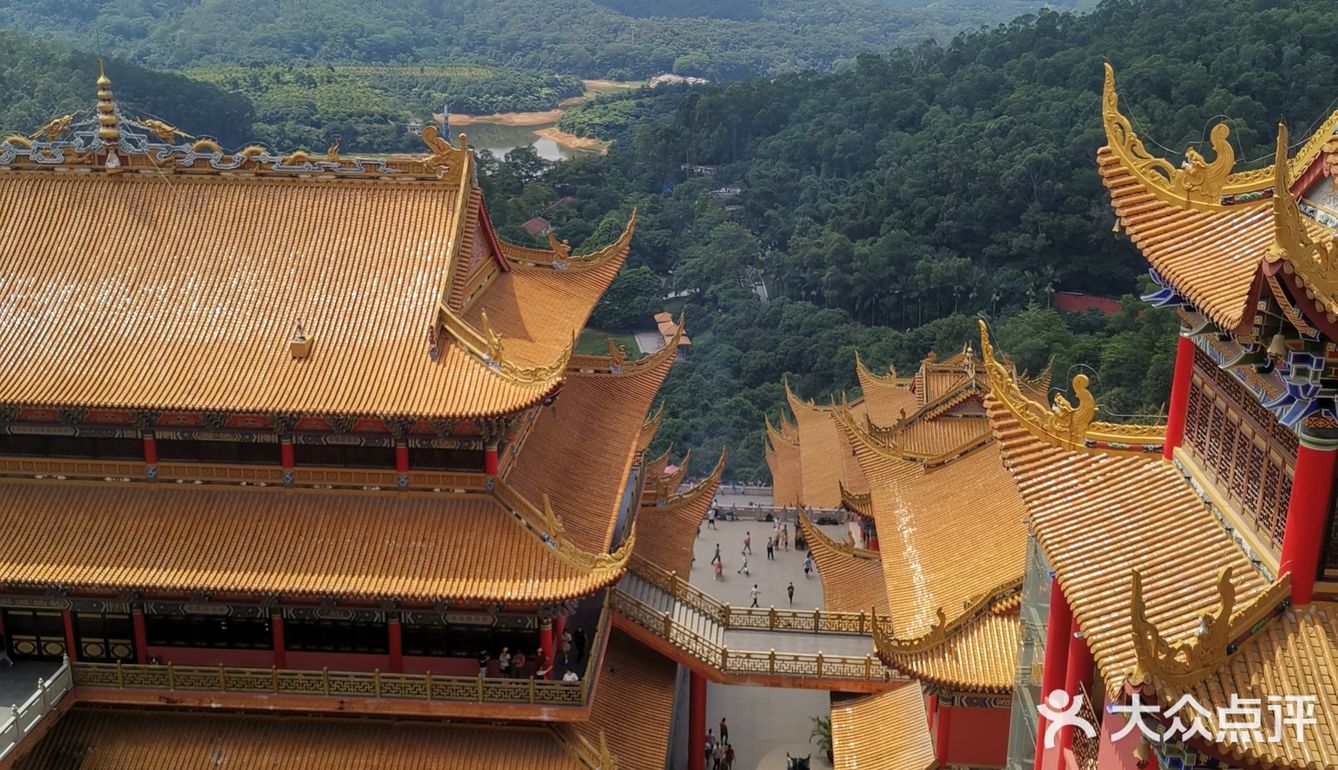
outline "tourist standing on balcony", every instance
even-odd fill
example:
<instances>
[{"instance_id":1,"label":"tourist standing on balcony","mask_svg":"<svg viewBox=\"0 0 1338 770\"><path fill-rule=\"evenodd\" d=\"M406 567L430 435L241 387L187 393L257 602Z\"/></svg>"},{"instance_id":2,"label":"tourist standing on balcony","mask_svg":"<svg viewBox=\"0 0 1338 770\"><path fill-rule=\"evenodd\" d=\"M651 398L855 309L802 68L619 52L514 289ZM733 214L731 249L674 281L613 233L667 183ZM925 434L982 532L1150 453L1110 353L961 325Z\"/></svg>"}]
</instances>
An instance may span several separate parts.
<instances>
[{"instance_id":1,"label":"tourist standing on balcony","mask_svg":"<svg viewBox=\"0 0 1338 770\"><path fill-rule=\"evenodd\" d=\"M490 657L487 651L485 649L479 653L478 661L479 665L479 677L483 678L487 676L488 668L488 664Z\"/></svg>"},{"instance_id":2,"label":"tourist standing on balcony","mask_svg":"<svg viewBox=\"0 0 1338 770\"><path fill-rule=\"evenodd\" d=\"M541 646L536 652L536 677L542 679L548 679L552 669L552 661L549 660Z\"/></svg>"},{"instance_id":3,"label":"tourist standing on balcony","mask_svg":"<svg viewBox=\"0 0 1338 770\"><path fill-rule=\"evenodd\" d=\"M570 664L571 651L573 646L573 638L571 630L567 629L563 633L561 641L562 662L566 665Z\"/></svg>"},{"instance_id":4,"label":"tourist standing on balcony","mask_svg":"<svg viewBox=\"0 0 1338 770\"><path fill-rule=\"evenodd\" d=\"M513 657L511 661L511 666L514 676L522 678L525 674L525 669L526 660L523 651L518 651Z\"/></svg>"},{"instance_id":5,"label":"tourist standing on balcony","mask_svg":"<svg viewBox=\"0 0 1338 770\"><path fill-rule=\"evenodd\" d=\"M499 663L499 676L506 677L510 675L511 657L508 647L503 647L498 659Z\"/></svg>"},{"instance_id":6,"label":"tourist standing on balcony","mask_svg":"<svg viewBox=\"0 0 1338 770\"><path fill-rule=\"evenodd\" d=\"M573 635L573 641L576 652L576 658L578 663L583 662L586 649L587 639L583 627L578 626Z\"/></svg>"}]
</instances>

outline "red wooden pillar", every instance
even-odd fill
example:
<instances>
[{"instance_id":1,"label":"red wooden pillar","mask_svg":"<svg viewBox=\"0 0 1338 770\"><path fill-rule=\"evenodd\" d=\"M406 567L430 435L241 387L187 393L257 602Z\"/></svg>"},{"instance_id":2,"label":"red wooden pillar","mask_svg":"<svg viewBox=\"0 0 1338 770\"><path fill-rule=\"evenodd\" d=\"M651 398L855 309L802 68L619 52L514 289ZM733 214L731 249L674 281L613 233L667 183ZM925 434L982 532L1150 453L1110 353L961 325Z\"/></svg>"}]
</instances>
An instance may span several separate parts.
<instances>
[{"instance_id":1,"label":"red wooden pillar","mask_svg":"<svg viewBox=\"0 0 1338 770\"><path fill-rule=\"evenodd\" d=\"M1057 577L1052 576L1047 623L1045 655L1043 664L1041 696L1042 701L1053 691L1065 686L1066 670L1073 617ZM1034 766L1036 770L1041 770L1045 751L1045 734L1048 720L1038 714L1036 748Z\"/></svg>"},{"instance_id":2,"label":"red wooden pillar","mask_svg":"<svg viewBox=\"0 0 1338 770\"><path fill-rule=\"evenodd\" d=\"M280 455L281 467L289 471L295 467L294 447L291 438L285 437L280 439Z\"/></svg>"},{"instance_id":3,"label":"red wooden pillar","mask_svg":"<svg viewBox=\"0 0 1338 770\"><path fill-rule=\"evenodd\" d=\"M389 649L389 673L403 673L402 626L398 615L392 615L387 621Z\"/></svg>"},{"instance_id":4,"label":"red wooden pillar","mask_svg":"<svg viewBox=\"0 0 1338 770\"><path fill-rule=\"evenodd\" d=\"M949 765L948 754L948 744L951 720L951 708L939 702L938 709L937 727L934 740L935 750L935 756L940 767Z\"/></svg>"},{"instance_id":5,"label":"red wooden pillar","mask_svg":"<svg viewBox=\"0 0 1338 770\"><path fill-rule=\"evenodd\" d=\"M131 616L136 660L137 664L143 665L148 662L146 622L143 609L131 609Z\"/></svg>"},{"instance_id":6,"label":"red wooden pillar","mask_svg":"<svg viewBox=\"0 0 1338 770\"><path fill-rule=\"evenodd\" d=\"M1071 625L1071 637L1069 642L1064 684L1065 691L1075 698L1086 689L1090 689L1093 672L1093 660L1089 646L1083 637L1077 619L1073 618ZM1061 750L1071 749L1073 744L1073 726L1065 726L1060 731L1058 744Z\"/></svg>"},{"instance_id":7,"label":"red wooden pillar","mask_svg":"<svg viewBox=\"0 0 1338 770\"><path fill-rule=\"evenodd\" d=\"M1298 450L1282 548L1279 573L1291 573L1292 603L1299 606L1310 604L1319 567L1320 550L1325 539L1325 529L1328 518L1335 467L1335 448L1318 448L1308 445L1303 437Z\"/></svg>"},{"instance_id":8,"label":"red wooden pillar","mask_svg":"<svg viewBox=\"0 0 1338 770\"><path fill-rule=\"evenodd\" d=\"M158 455L155 435L146 432L143 436L143 447L144 461L146 465L156 465L158 462Z\"/></svg>"},{"instance_id":9,"label":"red wooden pillar","mask_svg":"<svg viewBox=\"0 0 1338 770\"><path fill-rule=\"evenodd\" d=\"M62 614L66 654L70 662L72 663L77 661L77 645L73 619L72 611L68 609L63 609Z\"/></svg>"},{"instance_id":10,"label":"red wooden pillar","mask_svg":"<svg viewBox=\"0 0 1338 770\"><path fill-rule=\"evenodd\" d=\"M1174 450L1181 445L1183 441L1190 388L1192 383L1192 365L1196 346L1190 338L1182 334L1178 339L1172 388L1170 398L1166 436L1163 453L1166 459L1172 459Z\"/></svg>"},{"instance_id":11,"label":"red wooden pillar","mask_svg":"<svg viewBox=\"0 0 1338 770\"><path fill-rule=\"evenodd\" d=\"M553 631L555 642L555 649L560 650L561 641L565 630L565 625L566 619L564 615L558 614L553 620Z\"/></svg>"},{"instance_id":12,"label":"red wooden pillar","mask_svg":"<svg viewBox=\"0 0 1338 770\"><path fill-rule=\"evenodd\" d=\"M490 477L496 476L498 472L498 444L495 442L485 444L485 473Z\"/></svg>"},{"instance_id":13,"label":"red wooden pillar","mask_svg":"<svg viewBox=\"0 0 1338 770\"><path fill-rule=\"evenodd\" d=\"M706 682L704 676L692 670L690 674L689 703L689 770L705 770L706 697Z\"/></svg>"},{"instance_id":14,"label":"red wooden pillar","mask_svg":"<svg viewBox=\"0 0 1338 770\"><path fill-rule=\"evenodd\" d=\"M932 694L928 696L927 703L927 711L928 727L932 732L937 709L937 696Z\"/></svg>"},{"instance_id":15,"label":"red wooden pillar","mask_svg":"<svg viewBox=\"0 0 1338 770\"><path fill-rule=\"evenodd\" d=\"M540 618L540 646L549 669L544 678L551 679L555 660L555 654L553 620L547 618Z\"/></svg>"},{"instance_id":16,"label":"red wooden pillar","mask_svg":"<svg viewBox=\"0 0 1338 770\"><path fill-rule=\"evenodd\" d=\"M287 668L284 626L284 621L281 614L276 614L271 617L271 623L274 663L275 667L282 669Z\"/></svg>"}]
</instances>

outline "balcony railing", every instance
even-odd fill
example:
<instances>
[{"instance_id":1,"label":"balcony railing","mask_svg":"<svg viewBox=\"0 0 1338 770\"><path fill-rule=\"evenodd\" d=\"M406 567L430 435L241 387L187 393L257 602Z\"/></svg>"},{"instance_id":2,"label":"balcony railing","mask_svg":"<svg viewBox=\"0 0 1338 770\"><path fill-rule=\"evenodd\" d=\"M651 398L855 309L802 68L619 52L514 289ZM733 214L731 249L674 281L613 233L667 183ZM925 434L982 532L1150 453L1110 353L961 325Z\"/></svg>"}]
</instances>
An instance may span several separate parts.
<instances>
[{"instance_id":1,"label":"balcony railing","mask_svg":"<svg viewBox=\"0 0 1338 770\"><path fill-rule=\"evenodd\" d=\"M581 706L587 702L589 680L574 682L486 677L437 676L430 674L394 674L378 672L339 672L269 668L209 667L78 662L73 664L74 684L79 687L322 696L452 702Z\"/></svg>"},{"instance_id":2,"label":"balcony railing","mask_svg":"<svg viewBox=\"0 0 1338 770\"><path fill-rule=\"evenodd\" d=\"M774 676L883 682L892 680L891 673L871 654L863 656L836 656L823 654L762 652L731 650L706 639L680 623L675 623L670 615L660 612L614 587L610 593L612 607L629 620L712 667L726 674Z\"/></svg>"},{"instance_id":3,"label":"balcony railing","mask_svg":"<svg viewBox=\"0 0 1338 770\"><path fill-rule=\"evenodd\" d=\"M62 458L56 459L15 456L0 456L0 477L21 478L50 478L123 481L152 481L146 464L140 461L113 461ZM156 480L161 483L279 486L284 485L284 469L276 465L207 463L169 461L156 464ZM398 489L399 473L393 470L326 467L299 467L292 469L292 485L302 487L356 489ZM412 470L407 473L408 490L458 492L466 491L478 492L487 490L487 476L481 473L422 470Z\"/></svg>"},{"instance_id":4,"label":"balcony railing","mask_svg":"<svg viewBox=\"0 0 1338 770\"><path fill-rule=\"evenodd\" d=\"M53 711L70 690L72 685L71 667L67 658L49 680L38 679L35 693L21 704L11 708L10 713L0 715L0 762Z\"/></svg>"},{"instance_id":5,"label":"balcony railing","mask_svg":"<svg viewBox=\"0 0 1338 770\"><path fill-rule=\"evenodd\" d=\"M816 610L811 611L741 608L724 603L677 576L675 572L666 570L641 557L633 555L630 569L636 576L658 588L679 602L733 630L788 631L863 635L872 633L872 617L867 613L847 613ZM890 633L890 619L880 617L877 622Z\"/></svg>"}]
</instances>

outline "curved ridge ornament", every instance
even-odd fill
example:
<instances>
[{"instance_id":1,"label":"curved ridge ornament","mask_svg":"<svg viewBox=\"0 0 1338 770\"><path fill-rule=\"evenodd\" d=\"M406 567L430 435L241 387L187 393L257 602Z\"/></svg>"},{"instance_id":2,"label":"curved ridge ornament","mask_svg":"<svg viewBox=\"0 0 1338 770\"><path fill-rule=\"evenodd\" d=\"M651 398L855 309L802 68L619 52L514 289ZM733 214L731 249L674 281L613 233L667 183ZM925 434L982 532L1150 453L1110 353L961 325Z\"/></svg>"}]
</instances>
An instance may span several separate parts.
<instances>
[{"instance_id":1,"label":"curved ridge ornament","mask_svg":"<svg viewBox=\"0 0 1338 770\"><path fill-rule=\"evenodd\" d=\"M566 372L575 347L575 335L574 331L568 346L548 365L524 366L516 364L505 357L503 335L492 328L484 312L482 316L483 331L475 329L439 301L437 309L437 328L443 329L469 354L473 356L490 369L514 384L527 385L555 382Z\"/></svg>"},{"instance_id":2,"label":"curved ridge ornament","mask_svg":"<svg viewBox=\"0 0 1338 770\"><path fill-rule=\"evenodd\" d=\"M820 542L829 549L849 557L868 560L881 560L880 553L856 546L852 535L847 531L845 540L838 542L834 540L816 526L809 515L806 507L799 505L799 520L800 526L811 541Z\"/></svg>"},{"instance_id":3,"label":"curved ridge ornament","mask_svg":"<svg viewBox=\"0 0 1338 770\"><path fill-rule=\"evenodd\" d=\"M1234 149L1229 141L1230 129L1225 123L1219 123L1210 130L1210 143L1215 157L1210 162L1193 147L1187 148L1184 161L1178 166L1163 158L1152 155L1135 132L1129 119L1120 112L1113 68L1106 62L1102 103L1102 116L1109 149L1141 184L1160 199L1172 205L1204 211L1218 211L1239 203L1259 200L1266 197L1272 180L1269 175L1256 172L1232 173L1236 161Z\"/></svg>"},{"instance_id":4,"label":"curved ridge ornament","mask_svg":"<svg viewBox=\"0 0 1338 770\"><path fill-rule=\"evenodd\" d=\"M1148 618L1140 572L1136 569L1131 570L1132 587L1130 608L1137 668L1133 675L1137 682L1151 684L1156 690L1166 686L1181 689L1194 687L1219 670L1236 650L1240 641L1258 630L1268 618L1290 605L1290 573L1285 574L1242 606L1237 607L1237 591L1230 566L1222 566L1218 572L1215 582L1219 600L1215 608L1200 613L1198 628L1190 637L1173 642L1168 641Z\"/></svg>"},{"instance_id":5,"label":"curved ridge ornament","mask_svg":"<svg viewBox=\"0 0 1338 770\"><path fill-rule=\"evenodd\" d=\"M523 268L547 269L578 272L597 268L610 260L624 256L630 248L630 244L638 221L638 210L634 207L622 233L611 243L589 254L573 255L569 241L560 240L551 232L547 234L548 249L523 246L499 239L503 255L509 264Z\"/></svg>"},{"instance_id":6,"label":"curved ridge ornament","mask_svg":"<svg viewBox=\"0 0 1338 770\"><path fill-rule=\"evenodd\" d=\"M1277 191L1273 198L1274 238L1264 258L1270 262L1282 261L1284 270L1292 275L1308 296L1329 313L1338 312L1338 241L1330 234L1317 241L1311 237L1296 199L1291 191L1286 160L1288 133L1285 125L1280 124L1275 148L1274 187Z\"/></svg>"},{"instance_id":7,"label":"curved ridge ornament","mask_svg":"<svg viewBox=\"0 0 1338 770\"><path fill-rule=\"evenodd\" d=\"M1073 403L1061 394L1056 394L1050 406L1036 402L1023 393L1016 374L997 360L986 322L978 319L982 357L989 380L991 396L1007 409L1032 435L1052 445L1075 451L1099 450L1114 453L1145 455L1161 452L1165 437L1165 425L1119 424L1094 421L1098 407L1089 387L1089 378L1080 372L1072 379L1072 389L1078 403Z\"/></svg>"}]
</instances>

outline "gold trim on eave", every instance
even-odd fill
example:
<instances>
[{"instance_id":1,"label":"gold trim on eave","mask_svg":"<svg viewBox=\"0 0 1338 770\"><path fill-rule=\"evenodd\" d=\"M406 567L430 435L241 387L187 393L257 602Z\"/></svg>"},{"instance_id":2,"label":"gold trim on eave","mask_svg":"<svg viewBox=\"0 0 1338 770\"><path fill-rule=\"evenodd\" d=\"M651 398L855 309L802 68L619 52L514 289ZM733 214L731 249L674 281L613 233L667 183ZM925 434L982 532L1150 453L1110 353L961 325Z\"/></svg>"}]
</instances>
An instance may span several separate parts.
<instances>
[{"instance_id":1,"label":"gold trim on eave","mask_svg":"<svg viewBox=\"0 0 1338 770\"><path fill-rule=\"evenodd\" d=\"M1221 122L1211 129L1210 140L1215 156L1210 163L1192 147L1186 149L1185 160L1178 166L1167 160L1150 154L1126 117L1119 110L1113 67L1107 62L1102 101L1102 115L1109 149L1144 188L1166 203L1188 209L1210 212L1225 210L1236 204L1259 200L1267 196L1274 185L1274 167L1233 173L1235 154L1229 140L1230 128ZM1319 127L1288 165L1292 179L1304 171L1318 155L1325 140L1331 137L1338 126L1338 110Z\"/></svg>"},{"instance_id":2,"label":"gold trim on eave","mask_svg":"<svg viewBox=\"0 0 1338 770\"><path fill-rule=\"evenodd\" d=\"M1285 125L1280 124L1276 144L1274 170L1274 187L1278 192L1273 196L1274 239L1264 258L1270 262L1283 261L1283 267L1305 291L1307 295L1329 313L1338 313L1338 242L1331 236L1316 240L1311 237L1295 198L1291 192L1286 161L1288 133Z\"/></svg>"},{"instance_id":3,"label":"gold trim on eave","mask_svg":"<svg viewBox=\"0 0 1338 770\"><path fill-rule=\"evenodd\" d=\"M987 324L978 319L982 356L990 381L990 393L1029 433L1048 444L1073 451L1096 452L1142 456L1161 452L1165 439L1165 425L1119 424L1093 421L1098 407L1088 387L1089 378L1080 372L1072 379L1072 389L1078 401L1076 407L1060 394L1054 394L1052 405L1048 406L1032 400L1022 393L1016 376L996 359Z\"/></svg>"},{"instance_id":4,"label":"gold trim on eave","mask_svg":"<svg viewBox=\"0 0 1338 770\"><path fill-rule=\"evenodd\" d=\"M1235 607L1236 587L1231 579L1232 567L1224 566L1219 569L1216 581L1220 599L1216 609L1201 613L1199 627L1194 635L1176 642L1168 642L1148 619L1139 570L1132 570L1131 614L1134 645L1138 669L1132 679L1137 683L1151 685L1154 690L1162 691L1168 686L1183 689L1194 687L1220 670L1234 652L1229 646L1250 633L1254 627L1276 612L1290 594L1291 582L1290 573L1286 574L1239 609Z\"/></svg>"}]
</instances>

